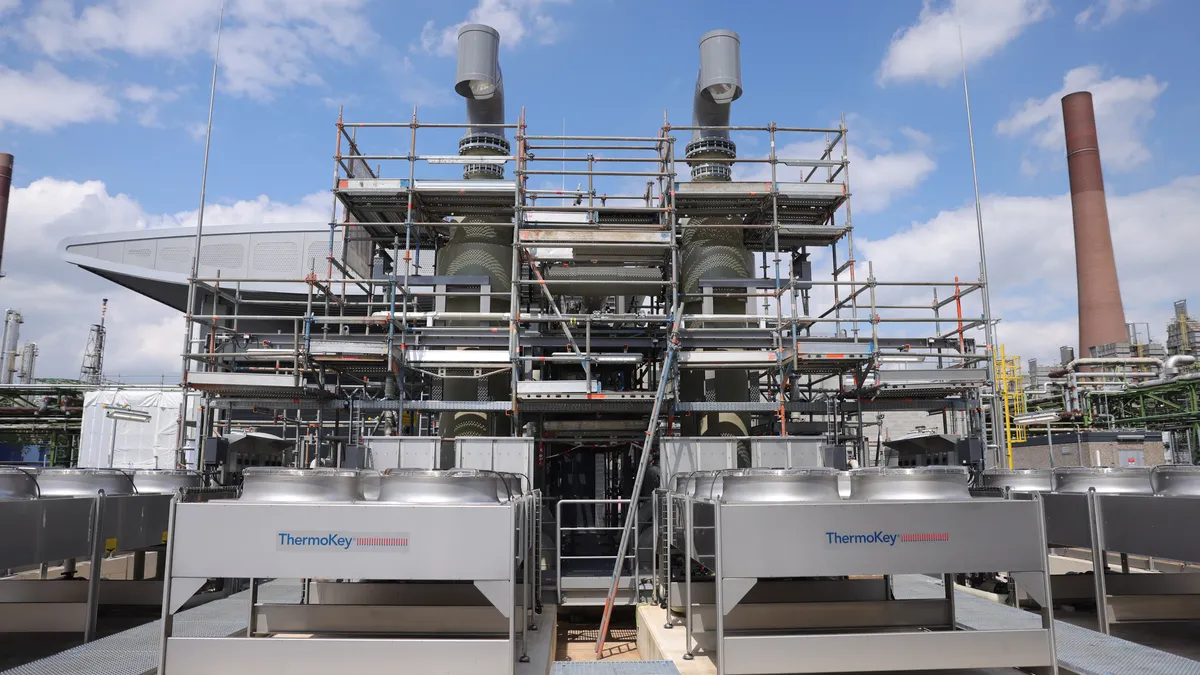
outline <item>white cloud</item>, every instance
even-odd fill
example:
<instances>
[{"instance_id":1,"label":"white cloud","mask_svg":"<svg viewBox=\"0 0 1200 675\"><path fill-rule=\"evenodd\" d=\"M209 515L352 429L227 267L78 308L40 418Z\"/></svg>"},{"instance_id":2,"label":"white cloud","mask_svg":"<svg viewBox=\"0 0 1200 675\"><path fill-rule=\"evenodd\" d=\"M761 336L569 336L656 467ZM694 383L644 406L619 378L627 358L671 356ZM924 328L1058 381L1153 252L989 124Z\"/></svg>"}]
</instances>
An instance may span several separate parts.
<instances>
[{"instance_id":1,"label":"white cloud","mask_svg":"<svg viewBox=\"0 0 1200 675\"><path fill-rule=\"evenodd\" d=\"M0 14L3 14L19 7L21 0L0 0Z\"/></svg>"},{"instance_id":2,"label":"white cloud","mask_svg":"<svg viewBox=\"0 0 1200 675\"><path fill-rule=\"evenodd\" d=\"M68 77L49 64L39 63L29 72L15 71L0 65L0 129L9 124L37 131L47 131L73 123L115 119L119 105L101 85Z\"/></svg>"},{"instance_id":3,"label":"white cloud","mask_svg":"<svg viewBox=\"0 0 1200 675\"><path fill-rule=\"evenodd\" d=\"M891 151L892 145L887 138L879 138L874 145L887 150L870 155L853 142L849 144L850 180L853 207L857 213L881 212L897 197L910 191L924 181L936 169L937 163L925 148L929 143L929 136L915 129L905 128L900 132L910 139L912 148L905 151ZM822 141L802 141L785 144L776 152L779 159L818 159L826 147ZM735 164L735 180L770 180L770 170L768 164ZM799 181L806 177L812 168L781 166L777 169L777 178L782 181ZM826 169L818 169L811 180L821 180L826 174Z\"/></svg>"},{"instance_id":4,"label":"white cloud","mask_svg":"<svg viewBox=\"0 0 1200 675\"><path fill-rule=\"evenodd\" d=\"M1075 16L1075 20L1078 25L1085 25L1092 24L1099 27L1111 24L1127 13L1138 13L1147 11L1155 5L1158 0L1102 0L1101 2L1089 6Z\"/></svg>"},{"instance_id":5,"label":"white cloud","mask_svg":"<svg viewBox=\"0 0 1200 675\"><path fill-rule=\"evenodd\" d=\"M1066 152L1060 98L1069 93L1084 90L1092 91L1102 158L1106 159L1106 168L1112 170L1128 169L1147 161L1152 156L1143 138L1155 113L1155 102L1168 86L1149 75L1136 79L1116 76L1105 80L1100 66L1090 65L1073 69L1065 75L1062 88L1043 99L1030 99L1012 116L998 123L997 132L1011 136L1030 134L1036 147L1061 153Z\"/></svg>"},{"instance_id":6,"label":"white cloud","mask_svg":"<svg viewBox=\"0 0 1200 675\"><path fill-rule=\"evenodd\" d=\"M138 110L138 119L140 126L153 127L161 126L158 116L160 105L176 101L181 97L182 89L166 90L139 84L131 84L126 86L122 94L124 98L137 106Z\"/></svg>"},{"instance_id":7,"label":"white cloud","mask_svg":"<svg viewBox=\"0 0 1200 675\"><path fill-rule=\"evenodd\" d=\"M108 330L105 371L108 376L153 377L165 376L168 382L178 379L183 324L179 313L58 259L57 246L62 238L83 233L119 231L195 224L195 210L169 214L148 214L133 197L110 193L100 181L76 182L44 177L25 187L14 187L11 197L4 279L0 280L0 290L8 306L22 311L25 317L22 338L39 343L38 377L77 377L89 326L98 316L101 298L109 298ZM266 197L207 206L205 221L208 225L239 223L324 221L328 218L329 194L317 193L292 204L275 202ZM19 299L36 298L36 302Z\"/></svg>"},{"instance_id":8,"label":"white cloud","mask_svg":"<svg viewBox=\"0 0 1200 675\"><path fill-rule=\"evenodd\" d=\"M881 64L878 79L880 84L916 80L930 81L945 85L961 76L961 63L958 24L953 3L939 3L936 7L931 0L925 1L916 23L896 33ZM963 52L968 68L993 55L1019 36L1026 26L1037 22L1049 15L1050 0L973 0L959 3L959 15L961 19Z\"/></svg>"},{"instance_id":9,"label":"white cloud","mask_svg":"<svg viewBox=\"0 0 1200 675\"><path fill-rule=\"evenodd\" d=\"M315 64L326 58L344 59L347 53L361 51L379 40L361 11L365 0L233 0L227 10L222 42L223 87L230 93L268 100L275 90L297 84L320 83ZM46 54L55 58L91 57L107 52L119 52L142 58L162 57L184 59L198 55L211 58L220 2L164 2L160 0L108 0L76 10L70 0L41 0L24 23L24 34Z\"/></svg>"},{"instance_id":10,"label":"white cloud","mask_svg":"<svg viewBox=\"0 0 1200 675\"><path fill-rule=\"evenodd\" d=\"M1027 357L1056 358L1058 345L1076 343L1076 292L1071 211L1069 195L1048 197L986 196L983 204L994 315L1004 318L998 331L1009 352ZM1200 210L1200 176L1187 176L1150 190L1123 196L1108 195L1112 235L1127 322L1149 322L1155 339L1162 342L1174 299L1200 295L1200 277L1177 273L1192 266L1192 252L1200 243L1200 231L1194 227L1194 214ZM879 240L856 237L857 258L874 262L874 271L879 280L952 280L956 275L965 280L977 278L977 244L974 207L967 204ZM964 315L978 317L980 310L977 299L964 303ZM1145 223L1155 223L1155 237L1145 237Z\"/></svg>"},{"instance_id":11,"label":"white cloud","mask_svg":"<svg viewBox=\"0 0 1200 675\"><path fill-rule=\"evenodd\" d=\"M465 21L440 28L431 20L424 25L419 40L421 50L443 56L455 55L457 47L457 32L463 25L474 23L489 25L499 31L501 45L510 48L515 47L530 35L540 44L552 44L560 38L561 27L555 18L547 12L546 5L567 2L571 0L479 0L478 5L469 11Z\"/></svg>"}]
</instances>

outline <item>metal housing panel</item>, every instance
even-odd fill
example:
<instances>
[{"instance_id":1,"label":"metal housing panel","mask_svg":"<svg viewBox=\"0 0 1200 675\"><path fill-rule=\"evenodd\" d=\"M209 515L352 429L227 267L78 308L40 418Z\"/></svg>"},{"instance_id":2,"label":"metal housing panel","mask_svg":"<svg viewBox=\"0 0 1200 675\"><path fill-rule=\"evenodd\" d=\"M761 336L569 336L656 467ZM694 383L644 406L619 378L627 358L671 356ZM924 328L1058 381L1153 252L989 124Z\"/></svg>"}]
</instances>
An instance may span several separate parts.
<instances>
[{"instance_id":1,"label":"metal housing panel","mask_svg":"<svg viewBox=\"0 0 1200 675\"><path fill-rule=\"evenodd\" d=\"M352 578L426 580L463 580L508 579L513 575L510 551L515 529L512 505L420 505L352 503L304 504L261 504L237 502L199 504L181 504L177 506L172 577L287 578ZM279 543L284 533L307 537L332 534L344 537L405 539L404 546L284 546Z\"/></svg>"},{"instance_id":2,"label":"metal housing panel","mask_svg":"<svg viewBox=\"0 0 1200 675\"><path fill-rule=\"evenodd\" d=\"M860 634L725 637L721 655L725 675L740 675L774 673L817 673L910 670L996 667L1002 665L1014 667L1049 666L1048 632L1039 630L1001 631L905 632L872 634L868 637Z\"/></svg>"},{"instance_id":3,"label":"metal housing panel","mask_svg":"<svg viewBox=\"0 0 1200 675\"><path fill-rule=\"evenodd\" d=\"M1200 523L1200 497L1166 497L1139 495L1095 495L1100 505L1100 512L1104 533L1104 547L1113 552L1131 553L1189 562L1200 562L1200 539L1189 533L1187 524Z\"/></svg>"},{"instance_id":4,"label":"metal housing panel","mask_svg":"<svg viewBox=\"0 0 1200 675\"><path fill-rule=\"evenodd\" d=\"M826 442L823 437L801 438L803 437L764 437L750 439L751 459L751 466L771 468L797 468L825 466L823 448Z\"/></svg>"},{"instance_id":5,"label":"metal housing panel","mask_svg":"<svg viewBox=\"0 0 1200 675\"><path fill-rule=\"evenodd\" d=\"M533 475L534 441L530 438L496 437L457 438L455 442L456 458L456 468L470 468L520 474L528 478Z\"/></svg>"},{"instance_id":6,"label":"metal housing panel","mask_svg":"<svg viewBox=\"0 0 1200 675\"><path fill-rule=\"evenodd\" d=\"M677 473L705 470L716 470L736 468L737 441L720 437L677 437L675 438L663 438L659 441L662 478L665 485Z\"/></svg>"},{"instance_id":7,"label":"metal housing panel","mask_svg":"<svg viewBox=\"0 0 1200 675\"><path fill-rule=\"evenodd\" d=\"M427 640L242 638L190 638L170 637L166 649L166 672L172 675L208 675L215 672L287 673L291 675L325 675L347 672L352 663L353 672L409 672L424 675L511 675L514 667L512 644L506 640L466 639L431 639Z\"/></svg>"},{"instance_id":8,"label":"metal housing panel","mask_svg":"<svg viewBox=\"0 0 1200 675\"><path fill-rule=\"evenodd\" d=\"M367 448L367 467L381 471L392 468L436 469L441 439L437 437L374 436L361 438Z\"/></svg>"},{"instance_id":9,"label":"metal housing panel","mask_svg":"<svg viewBox=\"0 0 1200 675\"><path fill-rule=\"evenodd\" d=\"M956 502L916 502L796 504L725 504L717 508L721 535L720 574L724 577L783 577L868 574L945 573L985 569L1013 571L1036 571L1046 568L1046 550L1033 534L1039 530L1041 514L1034 501L979 500ZM835 541L837 537L872 536L878 534L898 538L867 543Z\"/></svg>"}]
</instances>

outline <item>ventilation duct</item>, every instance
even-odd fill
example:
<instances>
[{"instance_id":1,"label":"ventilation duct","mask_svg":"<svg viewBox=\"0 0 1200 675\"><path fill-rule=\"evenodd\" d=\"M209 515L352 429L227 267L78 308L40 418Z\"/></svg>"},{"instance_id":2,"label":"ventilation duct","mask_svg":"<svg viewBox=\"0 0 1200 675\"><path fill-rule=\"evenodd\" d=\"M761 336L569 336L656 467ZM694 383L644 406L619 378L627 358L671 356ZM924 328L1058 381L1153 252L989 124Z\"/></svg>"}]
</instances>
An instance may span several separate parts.
<instances>
[{"instance_id":1,"label":"ventilation duct","mask_svg":"<svg viewBox=\"0 0 1200 675\"><path fill-rule=\"evenodd\" d=\"M499 33L493 28L478 23L462 26L458 33L458 58L455 91L466 99L467 121L471 126L459 143L459 154L463 156L483 156L510 155L510 146L502 128L475 125L503 124L505 117L503 79L498 59ZM488 178L501 179L503 175L503 164L469 164L464 167L464 179Z\"/></svg>"},{"instance_id":2,"label":"ventilation duct","mask_svg":"<svg viewBox=\"0 0 1200 675\"><path fill-rule=\"evenodd\" d=\"M740 72L740 39L734 31L714 30L701 37L700 44L700 65L693 102L693 127L729 127L731 104L742 95ZM736 158L736 144L731 140L727 129L696 129L685 150L686 157L689 161L693 180L731 180L731 163L695 161L707 158L729 160Z\"/></svg>"},{"instance_id":3,"label":"ventilation duct","mask_svg":"<svg viewBox=\"0 0 1200 675\"><path fill-rule=\"evenodd\" d=\"M751 257L743 242L743 231L735 226L741 222L732 215L694 217L683 231L681 269L684 292L689 295L683 309L685 313L745 314L746 299L713 297L711 310L698 295L702 290L700 282L705 279L745 279L750 277ZM735 32L715 29L700 39L700 65L693 105L693 127L729 127L731 103L742 95L740 71L740 40ZM696 129L685 150L693 180L699 182L730 181L732 160L736 157L736 146L726 129ZM722 369L707 375L702 370L689 370L681 374L681 389L688 400L701 401L707 399L704 378L712 376L711 397L718 402L741 402L749 400L749 378L746 370ZM749 415L733 413L706 413L693 421L692 433L708 436L748 436ZM739 441L739 465L749 465L749 453L747 443ZM742 292L744 288L712 288L713 293Z\"/></svg>"},{"instance_id":4,"label":"ventilation duct","mask_svg":"<svg viewBox=\"0 0 1200 675\"><path fill-rule=\"evenodd\" d=\"M498 56L500 35L493 27L470 23L458 31L458 55L455 91L466 99L468 130L459 143L459 154L463 156L505 156L511 152L502 128L475 125L503 124L505 120L502 76ZM437 254L437 275L488 277L492 293L507 293L511 287L513 252L510 230L485 224L511 220L506 212L464 217L453 230L448 242ZM510 397L510 381L506 375L494 375L483 380L472 377L471 371L451 371L443 386L443 400L458 401L500 400ZM444 437L507 435L507 430L498 428L500 420L497 416L475 411L444 412L439 420L440 432ZM503 164L465 164L464 180L503 179ZM447 312L480 312L479 297L447 297ZM492 296L490 312L508 312L509 298ZM478 326L480 322L450 321L449 326ZM446 456L448 448L443 447L443 466L451 466Z\"/></svg>"}]
</instances>

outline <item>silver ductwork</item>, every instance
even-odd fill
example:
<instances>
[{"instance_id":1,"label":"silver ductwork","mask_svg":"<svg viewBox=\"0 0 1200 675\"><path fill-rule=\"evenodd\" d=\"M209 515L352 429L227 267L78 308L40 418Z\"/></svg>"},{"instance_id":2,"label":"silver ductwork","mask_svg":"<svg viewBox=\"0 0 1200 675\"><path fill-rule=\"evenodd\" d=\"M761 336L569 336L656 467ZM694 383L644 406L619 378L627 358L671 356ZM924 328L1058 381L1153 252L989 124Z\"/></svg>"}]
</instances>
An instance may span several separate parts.
<instances>
[{"instance_id":1,"label":"silver ductwork","mask_svg":"<svg viewBox=\"0 0 1200 675\"><path fill-rule=\"evenodd\" d=\"M731 226L741 222L732 215L695 217L682 232L681 273L684 292L690 295L683 308L687 314L745 314L747 304L743 298L713 298L710 310L698 296L702 279L745 279L751 277L752 259L743 242L743 230ZM740 40L735 32L715 29L700 39L700 65L693 107L693 126L729 126L731 103L742 95L740 71ZM730 181L732 163L704 161L714 159L727 160L736 158L736 146L725 129L696 129L685 151L694 182ZM693 421L690 433L708 436L748 436L750 417L743 413L706 413ZM749 380L747 370L722 369L712 372L714 400L720 402L740 402L749 400ZM705 371L689 370L681 374L681 389L688 401L705 401ZM749 466L749 451L744 442L739 442L739 464ZM727 289L713 288L717 295ZM743 288L731 288L732 292L742 292ZM695 227L708 224L719 227Z\"/></svg>"},{"instance_id":2,"label":"silver ductwork","mask_svg":"<svg viewBox=\"0 0 1200 675\"><path fill-rule=\"evenodd\" d=\"M438 275L488 277L492 292L508 292L511 287L513 249L510 230L481 224L509 220L507 213L464 217L461 224L482 223L477 226L456 226L448 242L438 253L436 271ZM455 91L466 99L468 123L472 125L503 124L505 120L502 76L498 56L500 35L493 27L477 24L467 24L458 31L458 55ZM482 396L492 400L508 399L510 393L509 377L497 374L484 380L469 377L470 371L457 371L443 383L443 400L478 401ZM500 420L496 416L474 411L444 412L440 418L440 432L443 437L506 435L507 429L495 428ZM510 146L501 127L470 126L458 145L461 156L504 156L510 154ZM503 179L503 164L481 164L465 164L464 180ZM479 298L457 296L446 299L447 312L480 312ZM491 297L491 312L508 312L510 302L507 298ZM478 321L450 321L447 325L479 325ZM450 466L444 462L451 448L444 448L443 466Z\"/></svg>"}]
</instances>

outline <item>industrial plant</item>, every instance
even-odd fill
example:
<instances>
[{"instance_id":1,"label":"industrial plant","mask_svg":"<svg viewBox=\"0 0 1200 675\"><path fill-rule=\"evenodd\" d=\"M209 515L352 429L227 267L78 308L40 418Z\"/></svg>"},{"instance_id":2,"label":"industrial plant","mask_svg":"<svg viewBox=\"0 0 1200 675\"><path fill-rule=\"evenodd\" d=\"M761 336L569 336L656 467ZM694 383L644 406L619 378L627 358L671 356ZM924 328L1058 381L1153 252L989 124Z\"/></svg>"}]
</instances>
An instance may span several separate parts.
<instances>
[{"instance_id":1,"label":"industrial plant","mask_svg":"<svg viewBox=\"0 0 1200 675\"><path fill-rule=\"evenodd\" d=\"M21 308L7 309L0 349L0 534L0 646L52 635L64 647L1 663L13 673L426 673L430 674L1008 672L1095 674L1200 672L1200 631L1177 650L1121 632L1133 624L1200 626L1200 542L1168 524L1200 522L1200 325L1181 300L1157 330L1165 345L1124 317L1091 93L1062 97L1078 288L1078 344L1062 347L1060 363L1023 362L996 340L981 225L976 278L889 279L856 257L848 126L744 116L741 38L727 29L699 35L692 114L630 136L594 129L570 136L505 94L500 30L471 22L458 29L455 92L466 114L360 121L340 111L331 134L330 222L150 229L69 237L58 246L63 262L93 273L114 304L130 290L181 312L179 380L147 387L105 377L107 299L78 335L85 354L75 381L37 378L38 345L21 341ZM0 242L13 158L0 154Z\"/></svg>"}]
</instances>

